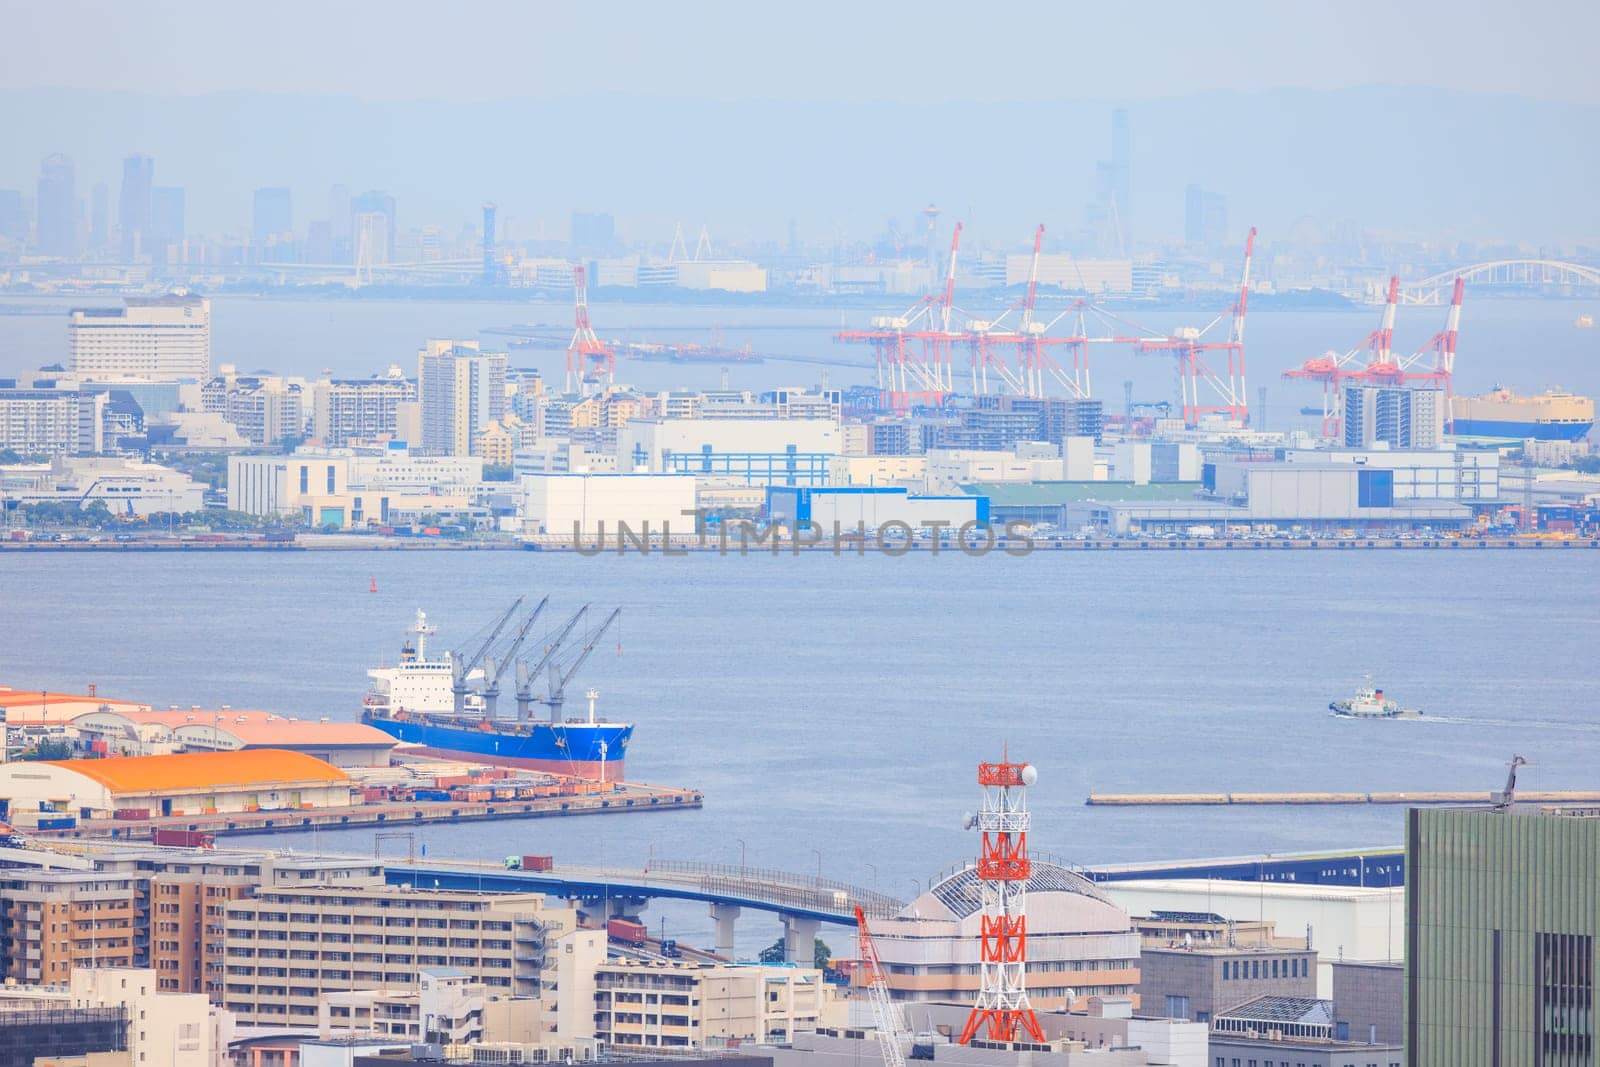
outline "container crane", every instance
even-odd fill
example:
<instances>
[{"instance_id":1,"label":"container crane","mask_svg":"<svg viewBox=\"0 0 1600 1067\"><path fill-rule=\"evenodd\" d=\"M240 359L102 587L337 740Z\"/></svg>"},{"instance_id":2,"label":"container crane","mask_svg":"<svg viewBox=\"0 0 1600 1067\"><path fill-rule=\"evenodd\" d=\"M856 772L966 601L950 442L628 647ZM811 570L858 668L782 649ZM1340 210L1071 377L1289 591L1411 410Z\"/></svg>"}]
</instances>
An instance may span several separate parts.
<instances>
[{"instance_id":1,"label":"container crane","mask_svg":"<svg viewBox=\"0 0 1600 1067\"><path fill-rule=\"evenodd\" d=\"M547 605L550 599L546 595L528 615L518 629L513 639L503 654L497 657L490 657L485 660L485 681L482 693L484 705L484 715L487 720L494 720L496 716L496 705L500 690L500 680L511 663L516 662L516 657L528 633Z\"/></svg>"},{"instance_id":2,"label":"container crane","mask_svg":"<svg viewBox=\"0 0 1600 1067\"><path fill-rule=\"evenodd\" d=\"M548 661L549 690L544 702L550 709L550 722L560 723L566 684L573 678L589 657L600 639L621 614L620 606L612 612L589 636L574 660L565 668L551 656Z\"/></svg>"},{"instance_id":3,"label":"container crane","mask_svg":"<svg viewBox=\"0 0 1600 1067\"><path fill-rule=\"evenodd\" d=\"M523 602L524 597L518 597L494 625L489 635L470 659L465 659L463 651L453 651L450 656L452 675L452 690L454 701L454 714L464 715L467 696L469 692L467 681L470 674L480 663Z\"/></svg>"},{"instance_id":4,"label":"container crane","mask_svg":"<svg viewBox=\"0 0 1600 1067\"><path fill-rule=\"evenodd\" d=\"M1196 426L1202 417L1209 414L1223 414L1241 424L1248 424L1247 390L1244 359L1244 331L1256 228L1251 227L1247 237L1238 298L1227 315L1220 315L1202 328L1183 327L1170 337L1140 341L1139 352L1170 352L1177 358L1182 396L1182 416L1186 427ZM1202 337L1226 317L1231 319L1228 340L1219 342L1204 342ZM1203 354L1214 351L1226 352L1227 366L1225 375L1212 369ZM1202 385L1209 387L1214 398L1212 403L1202 403Z\"/></svg>"},{"instance_id":5,"label":"container crane","mask_svg":"<svg viewBox=\"0 0 1600 1067\"><path fill-rule=\"evenodd\" d=\"M585 382L602 380L609 385L614 379L615 358L613 349L599 340L592 327L589 316L585 266L579 264L574 267L575 305L575 330L568 347L565 388L568 393L574 392Z\"/></svg>"},{"instance_id":6,"label":"container crane","mask_svg":"<svg viewBox=\"0 0 1600 1067\"><path fill-rule=\"evenodd\" d=\"M906 1067L905 1046L909 1038L899 1006L892 1001L885 973L880 960L862 908L857 905L855 912L858 929L859 954L871 1005L884 1067Z\"/></svg>"}]
</instances>

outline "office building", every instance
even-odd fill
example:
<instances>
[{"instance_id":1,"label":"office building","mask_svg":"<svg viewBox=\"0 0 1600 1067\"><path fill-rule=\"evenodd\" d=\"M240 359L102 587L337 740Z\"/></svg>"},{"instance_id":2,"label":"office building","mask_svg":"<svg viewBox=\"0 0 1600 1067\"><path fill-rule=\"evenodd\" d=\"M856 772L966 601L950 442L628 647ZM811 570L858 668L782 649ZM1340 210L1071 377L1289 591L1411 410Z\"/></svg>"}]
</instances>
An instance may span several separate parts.
<instances>
[{"instance_id":1,"label":"office building","mask_svg":"<svg viewBox=\"0 0 1600 1067\"><path fill-rule=\"evenodd\" d=\"M75 187L75 170L72 158L62 154L52 154L43 161L37 187L36 210L36 250L42 257L75 258L79 252L78 205Z\"/></svg>"},{"instance_id":2,"label":"office building","mask_svg":"<svg viewBox=\"0 0 1600 1067\"><path fill-rule=\"evenodd\" d=\"M148 257L151 219L151 194L154 176L154 159L147 155L135 154L124 158L118 217L121 257L129 262Z\"/></svg>"},{"instance_id":3,"label":"office building","mask_svg":"<svg viewBox=\"0 0 1600 1067\"><path fill-rule=\"evenodd\" d=\"M86 1056L87 1063L104 1054L127 1054L129 1021L126 1009L121 1007L76 1008L55 999L35 1000L0 994L0 1067L33 1067L40 1056L48 1055L63 1059Z\"/></svg>"},{"instance_id":4,"label":"office building","mask_svg":"<svg viewBox=\"0 0 1600 1067\"><path fill-rule=\"evenodd\" d=\"M1344 390L1343 405L1344 444L1348 448L1370 448L1386 446L1395 449L1437 449L1443 444L1446 400L1443 390L1435 388L1415 388L1360 385L1347 385Z\"/></svg>"},{"instance_id":5,"label":"office building","mask_svg":"<svg viewBox=\"0 0 1600 1067\"><path fill-rule=\"evenodd\" d=\"M829 989L818 970L803 967L739 965L619 959L596 968L594 999L595 1038L609 1046L628 1049L695 1048L748 1041L782 1041L798 1032L815 1030L824 1012Z\"/></svg>"},{"instance_id":6,"label":"office building","mask_svg":"<svg viewBox=\"0 0 1600 1067\"><path fill-rule=\"evenodd\" d=\"M606 253L614 248L616 241L614 217L608 213L573 212L571 216L570 235L571 243L576 250L583 252Z\"/></svg>"},{"instance_id":7,"label":"office building","mask_svg":"<svg viewBox=\"0 0 1600 1067\"><path fill-rule=\"evenodd\" d=\"M507 357L502 353L481 353L477 342L429 340L419 354L418 391L422 420L421 451L434 455L472 455L479 434L488 423L501 420L505 414Z\"/></svg>"},{"instance_id":8,"label":"office building","mask_svg":"<svg viewBox=\"0 0 1600 1067\"><path fill-rule=\"evenodd\" d=\"M1405 957L1405 1042L1411 1067L1587 1067L1595 1062L1595 942L1600 932L1600 816L1592 809L1571 813L1508 803L1501 807L1410 810L1407 815Z\"/></svg>"},{"instance_id":9,"label":"office building","mask_svg":"<svg viewBox=\"0 0 1600 1067\"><path fill-rule=\"evenodd\" d=\"M1220 245L1227 237L1228 203L1224 195L1209 191L1197 184L1190 183L1185 189L1185 241L1191 245L1210 248Z\"/></svg>"},{"instance_id":10,"label":"office building","mask_svg":"<svg viewBox=\"0 0 1600 1067\"><path fill-rule=\"evenodd\" d=\"M1179 944L1142 946L1138 1002L1146 1013L1207 1023L1217 1015L1264 994L1315 998L1317 990L1317 953L1304 948L1290 949L1274 944Z\"/></svg>"},{"instance_id":11,"label":"office building","mask_svg":"<svg viewBox=\"0 0 1600 1067\"><path fill-rule=\"evenodd\" d=\"M0 448L10 449L22 455L75 455L96 453L104 450L104 415L108 400L106 394L54 389L0 389Z\"/></svg>"},{"instance_id":12,"label":"office building","mask_svg":"<svg viewBox=\"0 0 1600 1067\"><path fill-rule=\"evenodd\" d=\"M386 264L394 261L397 228L395 198L382 190L371 190L351 199L349 208L351 224L350 236L357 254L355 262L361 262L360 251L364 247L370 263L376 265ZM338 201L338 191L343 187L335 187L335 200Z\"/></svg>"},{"instance_id":13,"label":"office building","mask_svg":"<svg viewBox=\"0 0 1600 1067\"><path fill-rule=\"evenodd\" d=\"M210 300L180 292L156 297L127 297L123 308L73 308L69 316L68 343L72 372L84 379L113 380L125 378L162 381L181 380L203 381L210 376Z\"/></svg>"},{"instance_id":14,"label":"office building","mask_svg":"<svg viewBox=\"0 0 1600 1067\"><path fill-rule=\"evenodd\" d=\"M312 436L329 448L343 447L355 440L375 440L382 437L400 438L399 412L401 405L416 401L416 384L402 376L399 367L391 367L387 377L351 380L324 379L312 385Z\"/></svg>"}]
</instances>

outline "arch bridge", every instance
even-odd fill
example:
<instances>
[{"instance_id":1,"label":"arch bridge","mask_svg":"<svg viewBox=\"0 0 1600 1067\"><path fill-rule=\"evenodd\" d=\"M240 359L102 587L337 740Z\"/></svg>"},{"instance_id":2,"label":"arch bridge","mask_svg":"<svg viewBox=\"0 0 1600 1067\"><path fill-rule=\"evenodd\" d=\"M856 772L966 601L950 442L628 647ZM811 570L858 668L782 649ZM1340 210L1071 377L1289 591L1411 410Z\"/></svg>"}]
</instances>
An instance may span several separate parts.
<instances>
[{"instance_id":1,"label":"arch bridge","mask_svg":"<svg viewBox=\"0 0 1600 1067\"><path fill-rule=\"evenodd\" d=\"M1539 259L1506 259L1486 262L1439 273L1417 281L1402 283L1398 302L1411 305L1437 305L1448 301L1455 277L1461 277L1473 288L1525 289L1530 288L1560 288L1565 289L1600 288L1600 268L1563 261ZM1368 293L1373 302L1382 303L1382 294L1374 290Z\"/></svg>"}]
</instances>

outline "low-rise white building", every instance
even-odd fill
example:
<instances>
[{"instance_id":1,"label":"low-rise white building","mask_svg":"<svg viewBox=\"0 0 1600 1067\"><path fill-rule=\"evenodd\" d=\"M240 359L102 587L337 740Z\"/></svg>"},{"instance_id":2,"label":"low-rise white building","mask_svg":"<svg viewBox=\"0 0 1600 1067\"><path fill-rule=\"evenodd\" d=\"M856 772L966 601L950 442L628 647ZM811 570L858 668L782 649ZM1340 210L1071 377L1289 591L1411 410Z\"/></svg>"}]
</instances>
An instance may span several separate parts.
<instances>
[{"instance_id":1,"label":"low-rise white building","mask_svg":"<svg viewBox=\"0 0 1600 1067\"><path fill-rule=\"evenodd\" d=\"M841 453L842 435L838 420L829 418L643 418L631 420L617 431L618 471L692 475L706 485L825 485L831 475L833 458Z\"/></svg>"},{"instance_id":2,"label":"low-rise white building","mask_svg":"<svg viewBox=\"0 0 1600 1067\"><path fill-rule=\"evenodd\" d=\"M118 457L59 457L48 465L0 467L0 502L13 502L19 507L45 503L65 504L84 507L99 500L117 517L141 517L164 512L190 513L204 510L204 487L189 475L164 466Z\"/></svg>"}]
</instances>

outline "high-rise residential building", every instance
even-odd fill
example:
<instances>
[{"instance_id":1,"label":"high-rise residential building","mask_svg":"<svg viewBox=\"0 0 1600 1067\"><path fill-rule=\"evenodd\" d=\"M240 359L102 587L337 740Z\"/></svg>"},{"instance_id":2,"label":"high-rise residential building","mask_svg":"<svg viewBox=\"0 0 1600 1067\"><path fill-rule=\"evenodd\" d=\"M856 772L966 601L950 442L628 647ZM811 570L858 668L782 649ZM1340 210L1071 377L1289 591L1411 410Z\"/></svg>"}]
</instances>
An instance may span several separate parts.
<instances>
[{"instance_id":1,"label":"high-rise residential building","mask_svg":"<svg viewBox=\"0 0 1600 1067\"><path fill-rule=\"evenodd\" d=\"M127 297L123 308L72 309L68 329L69 356L72 371L81 378L99 380L126 378L165 381L184 379L203 381L210 375L209 300L180 292L160 297Z\"/></svg>"},{"instance_id":2,"label":"high-rise residential building","mask_svg":"<svg viewBox=\"0 0 1600 1067\"><path fill-rule=\"evenodd\" d=\"M148 255L151 203L155 164L152 156L135 154L124 158L119 207L120 246L122 258L130 261Z\"/></svg>"},{"instance_id":3,"label":"high-rise residential building","mask_svg":"<svg viewBox=\"0 0 1600 1067\"><path fill-rule=\"evenodd\" d=\"M36 247L39 255L73 259L79 252L78 227L78 206L75 188L75 168L70 156L55 154L44 159L38 184L36 205L37 225Z\"/></svg>"},{"instance_id":4,"label":"high-rise residential building","mask_svg":"<svg viewBox=\"0 0 1600 1067\"><path fill-rule=\"evenodd\" d=\"M328 447L344 447L354 440L372 440L381 437L399 438L399 406L416 400L416 385L401 374L398 367L393 367L388 377L352 380L325 379L312 385L312 435Z\"/></svg>"},{"instance_id":5,"label":"high-rise residential building","mask_svg":"<svg viewBox=\"0 0 1600 1067\"><path fill-rule=\"evenodd\" d=\"M498 422L505 416L507 355L481 352L477 342L429 340L419 354L418 390L422 420L422 452L434 455L474 455L480 432L491 422Z\"/></svg>"},{"instance_id":6,"label":"high-rise residential building","mask_svg":"<svg viewBox=\"0 0 1600 1067\"><path fill-rule=\"evenodd\" d=\"M276 445L288 439L297 443L305 434L308 396L302 381L275 375L238 375L233 365L222 365L217 376L208 380L202 387L202 402L204 410L222 415L223 419L234 426L245 440L258 445Z\"/></svg>"},{"instance_id":7,"label":"high-rise residential building","mask_svg":"<svg viewBox=\"0 0 1600 1067\"><path fill-rule=\"evenodd\" d=\"M1208 190L1197 184L1191 183L1185 189L1185 240L1189 245L1214 247L1224 241L1227 233L1228 205L1226 196Z\"/></svg>"},{"instance_id":8,"label":"high-rise residential building","mask_svg":"<svg viewBox=\"0 0 1600 1067\"><path fill-rule=\"evenodd\" d=\"M291 235L293 230L291 192L287 187L264 187L254 190L253 200L252 231L256 245L265 245L270 239L284 239Z\"/></svg>"},{"instance_id":9,"label":"high-rise residential building","mask_svg":"<svg viewBox=\"0 0 1600 1067\"><path fill-rule=\"evenodd\" d=\"M1386 444L1393 449L1435 449L1443 444L1445 400L1443 391L1435 388L1416 388L1358 385L1346 385L1344 393L1344 444L1351 448L1370 448Z\"/></svg>"},{"instance_id":10,"label":"high-rise residential building","mask_svg":"<svg viewBox=\"0 0 1600 1067\"><path fill-rule=\"evenodd\" d=\"M1510 802L1495 807L1410 810L1407 815L1404 1042L1410 1067L1591 1067L1596 1061L1596 942L1600 935L1600 818L1593 809L1566 811Z\"/></svg>"},{"instance_id":11,"label":"high-rise residential building","mask_svg":"<svg viewBox=\"0 0 1600 1067\"><path fill-rule=\"evenodd\" d=\"M181 187L156 186L152 189L151 198L150 239L150 254L158 260L164 257L166 250L172 246L181 244L185 236L185 190Z\"/></svg>"}]
</instances>

